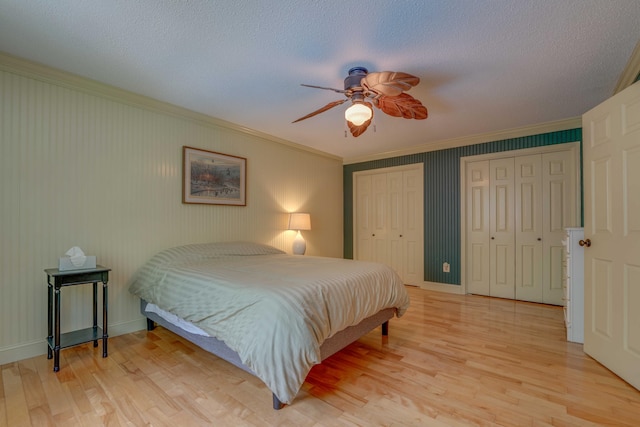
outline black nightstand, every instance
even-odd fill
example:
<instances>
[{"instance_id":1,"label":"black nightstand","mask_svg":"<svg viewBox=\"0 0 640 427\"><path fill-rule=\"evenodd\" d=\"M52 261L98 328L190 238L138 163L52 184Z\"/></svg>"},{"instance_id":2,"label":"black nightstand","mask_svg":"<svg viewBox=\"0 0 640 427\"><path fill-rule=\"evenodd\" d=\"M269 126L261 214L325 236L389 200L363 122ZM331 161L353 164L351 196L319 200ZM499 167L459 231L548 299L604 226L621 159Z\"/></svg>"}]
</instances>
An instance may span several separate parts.
<instances>
[{"instance_id":1,"label":"black nightstand","mask_svg":"<svg viewBox=\"0 0 640 427\"><path fill-rule=\"evenodd\" d=\"M107 343L108 283L108 275L111 269L98 265L93 269L61 271L57 268L46 269L48 289L48 350L47 355L48 359L54 358L54 372L59 371L59 357L60 349L92 341L95 348L98 344L98 340L102 338L103 350L103 357L107 357ZM93 326L88 328L60 334L60 291L62 287L89 283L93 283ZM97 303L98 297L97 286L98 282L102 282L103 286L102 312L103 318L103 328L98 327L97 320Z\"/></svg>"}]
</instances>

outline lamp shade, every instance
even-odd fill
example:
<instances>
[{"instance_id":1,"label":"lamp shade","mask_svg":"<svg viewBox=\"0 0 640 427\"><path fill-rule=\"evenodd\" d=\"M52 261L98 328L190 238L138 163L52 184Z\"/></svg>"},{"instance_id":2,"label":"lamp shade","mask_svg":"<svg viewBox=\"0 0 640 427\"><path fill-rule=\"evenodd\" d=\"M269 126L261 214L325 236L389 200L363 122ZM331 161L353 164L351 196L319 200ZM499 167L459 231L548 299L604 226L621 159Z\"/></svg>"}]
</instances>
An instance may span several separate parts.
<instances>
[{"instance_id":1,"label":"lamp shade","mask_svg":"<svg viewBox=\"0 0 640 427\"><path fill-rule=\"evenodd\" d=\"M290 213L288 229L291 230L311 230L310 217L310 213Z\"/></svg>"},{"instance_id":2,"label":"lamp shade","mask_svg":"<svg viewBox=\"0 0 640 427\"><path fill-rule=\"evenodd\" d=\"M371 118L373 114L371 108L363 103L353 103L345 112L345 119L350 122L354 125L359 126L361 125Z\"/></svg>"}]
</instances>

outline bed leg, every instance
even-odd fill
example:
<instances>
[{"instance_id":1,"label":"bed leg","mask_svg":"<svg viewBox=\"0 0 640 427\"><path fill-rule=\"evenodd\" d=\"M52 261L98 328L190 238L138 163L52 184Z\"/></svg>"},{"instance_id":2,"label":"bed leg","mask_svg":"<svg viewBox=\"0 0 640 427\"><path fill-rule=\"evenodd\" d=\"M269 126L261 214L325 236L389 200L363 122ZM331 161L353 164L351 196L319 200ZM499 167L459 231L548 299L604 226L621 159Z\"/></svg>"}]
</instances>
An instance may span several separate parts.
<instances>
[{"instance_id":1,"label":"bed leg","mask_svg":"<svg viewBox=\"0 0 640 427\"><path fill-rule=\"evenodd\" d=\"M284 404L277 398L275 394L272 394L273 398L273 409L278 410L282 409L284 406Z\"/></svg>"},{"instance_id":2,"label":"bed leg","mask_svg":"<svg viewBox=\"0 0 640 427\"><path fill-rule=\"evenodd\" d=\"M388 336L388 321L384 321L386 322L382 323L382 335L384 336Z\"/></svg>"},{"instance_id":3,"label":"bed leg","mask_svg":"<svg viewBox=\"0 0 640 427\"><path fill-rule=\"evenodd\" d=\"M147 319L147 331L151 331L155 329L155 322L148 318Z\"/></svg>"}]
</instances>

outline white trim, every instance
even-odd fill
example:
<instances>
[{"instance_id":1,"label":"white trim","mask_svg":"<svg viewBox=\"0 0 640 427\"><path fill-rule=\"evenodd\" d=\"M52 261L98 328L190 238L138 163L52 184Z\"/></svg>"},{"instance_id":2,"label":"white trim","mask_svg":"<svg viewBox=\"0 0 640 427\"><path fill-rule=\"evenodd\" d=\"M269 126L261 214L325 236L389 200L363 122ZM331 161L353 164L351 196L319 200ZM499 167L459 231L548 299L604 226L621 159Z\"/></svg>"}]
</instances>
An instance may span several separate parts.
<instances>
[{"instance_id":1,"label":"white trim","mask_svg":"<svg viewBox=\"0 0 640 427\"><path fill-rule=\"evenodd\" d=\"M575 160L575 168L574 172L576 198L575 215L575 223L580 225L581 203L581 184L580 173L581 169L580 156L580 141L572 142L528 148L526 149L503 151L471 156L460 157L460 234L461 238L460 247L460 285L462 293L466 293L467 284L466 283L466 163L484 160L490 160L525 155L548 153L560 151L571 151Z\"/></svg>"},{"instance_id":2,"label":"white trim","mask_svg":"<svg viewBox=\"0 0 640 427\"><path fill-rule=\"evenodd\" d=\"M331 154L305 146L223 120L203 114L122 89L36 63L4 53L0 51L0 70L19 74L37 80L46 82L53 85L70 88L94 95L107 98L117 102L158 112L193 121L208 126L222 127L230 130L254 136L296 149L333 159L342 160L342 157Z\"/></svg>"},{"instance_id":3,"label":"white trim","mask_svg":"<svg viewBox=\"0 0 640 427\"><path fill-rule=\"evenodd\" d=\"M350 164L401 156L434 151L464 146L503 140L566 130L578 128L582 128L582 121L581 117L575 117L573 118L550 122L523 127L503 130L489 133L472 135L463 137L433 142L415 146L400 150L392 151L356 158L344 159L343 164Z\"/></svg>"},{"instance_id":4,"label":"white trim","mask_svg":"<svg viewBox=\"0 0 640 427\"><path fill-rule=\"evenodd\" d=\"M614 95L628 87L633 84L640 73L640 41L638 41L623 71L620 76L613 93Z\"/></svg>"},{"instance_id":5,"label":"white trim","mask_svg":"<svg viewBox=\"0 0 640 427\"><path fill-rule=\"evenodd\" d=\"M463 295L464 293L461 285L450 284L435 282L429 282L425 281L418 286L419 288L427 290L440 292L454 294Z\"/></svg>"}]
</instances>

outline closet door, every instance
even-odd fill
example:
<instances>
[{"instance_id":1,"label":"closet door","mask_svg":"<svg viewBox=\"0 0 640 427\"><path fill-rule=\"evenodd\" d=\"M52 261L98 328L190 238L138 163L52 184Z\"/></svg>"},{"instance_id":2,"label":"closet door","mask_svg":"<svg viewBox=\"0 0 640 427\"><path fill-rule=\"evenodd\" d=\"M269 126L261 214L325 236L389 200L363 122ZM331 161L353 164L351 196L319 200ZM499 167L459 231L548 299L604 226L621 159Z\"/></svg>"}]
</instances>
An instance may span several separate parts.
<instances>
[{"instance_id":1,"label":"closet door","mask_svg":"<svg viewBox=\"0 0 640 427\"><path fill-rule=\"evenodd\" d=\"M373 232L373 202L372 179L371 175L357 175L355 178L356 212L354 228L356 237L355 242L355 258L362 260L373 260L372 250L374 230Z\"/></svg>"},{"instance_id":2,"label":"closet door","mask_svg":"<svg viewBox=\"0 0 640 427\"><path fill-rule=\"evenodd\" d=\"M490 260L490 296L515 299L515 248L514 233L515 229L514 212L514 158L503 159L490 160L489 164L490 178L490 250L489 254Z\"/></svg>"},{"instance_id":3,"label":"closet door","mask_svg":"<svg viewBox=\"0 0 640 427\"><path fill-rule=\"evenodd\" d=\"M543 254L542 197L542 178L541 155L532 155L515 157L515 293L515 299L542 303L543 297L542 268Z\"/></svg>"},{"instance_id":4,"label":"closet door","mask_svg":"<svg viewBox=\"0 0 640 427\"><path fill-rule=\"evenodd\" d=\"M387 178L388 204L388 254L388 258L387 262L403 279L405 275L404 260L405 260L403 234L404 210L403 177L403 172L391 172L386 174Z\"/></svg>"},{"instance_id":5,"label":"closet door","mask_svg":"<svg viewBox=\"0 0 640 427\"><path fill-rule=\"evenodd\" d=\"M565 238L566 227L576 227L576 214L575 173L576 169L575 161L570 151L562 151L542 154L541 159L543 182L543 205L542 214L543 234L542 239L544 256L542 262L542 281L543 285L542 302L547 304L564 305L562 284L563 278L563 254L565 249L561 241Z\"/></svg>"},{"instance_id":6,"label":"closet door","mask_svg":"<svg viewBox=\"0 0 640 427\"><path fill-rule=\"evenodd\" d=\"M465 273L467 289L470 293L559 305L563 305L563 241L565 228L575 226L577 222L576 166L573 150L542 153L514 155L510 157L468 162L465 169L465 204L466 234Z\"/></svg>"},{"instance_id":7,"label":"closet door","mask_svg":"<svg viewBox=\"0 0 640 427\"><path fill-rule=\"evenodd\" d=\"M423 205L424 195L423 174L421 169L414 169L403 172L402 176L403 182L403 226L401 236L403 243L403 256L404 272L403 276L405 283L409 284L418 285L424 282L424 244Z\"/></svg>"},{"instance_id":8,"label":"closet door","mask_svg":"<svg viewBox=\"0 0 640 427\"><path fill-rule=\"evenodd\" d=\"M355 209L354 225L355 259L385 263L391 267L398 273L405 283L419 285L424 281L423 216L423 174L420 166L393 168L389 170L356 175L354 179Z\"/></svg>"},{"instance_id":9,"label":"closet door","mask_svg":"<svg viewBox=\"0 0 640 427\"><path fill-rule=\"evenodd\" d=\"M386 262L388 253L386 244L388 208L387 197L387 184L386 175L357 175L356 180L356 216L355 220L356 238L356 248L355 259L369 261Z\"/></svg>"},{"instance_id":10,"label":"closet door","mask_svg":"<svg viewBox=\"0 0 640 427\"><path fill-rule=\"evenodd\" d=\"M467 292L475 294L490 295L490 278L489 274L490 258L490 223L489 208L490 204L489 193L489 161L467 162L465 175L466 179L466 241L467 251L466 256Z\"/></svg>"}]
</instances>

